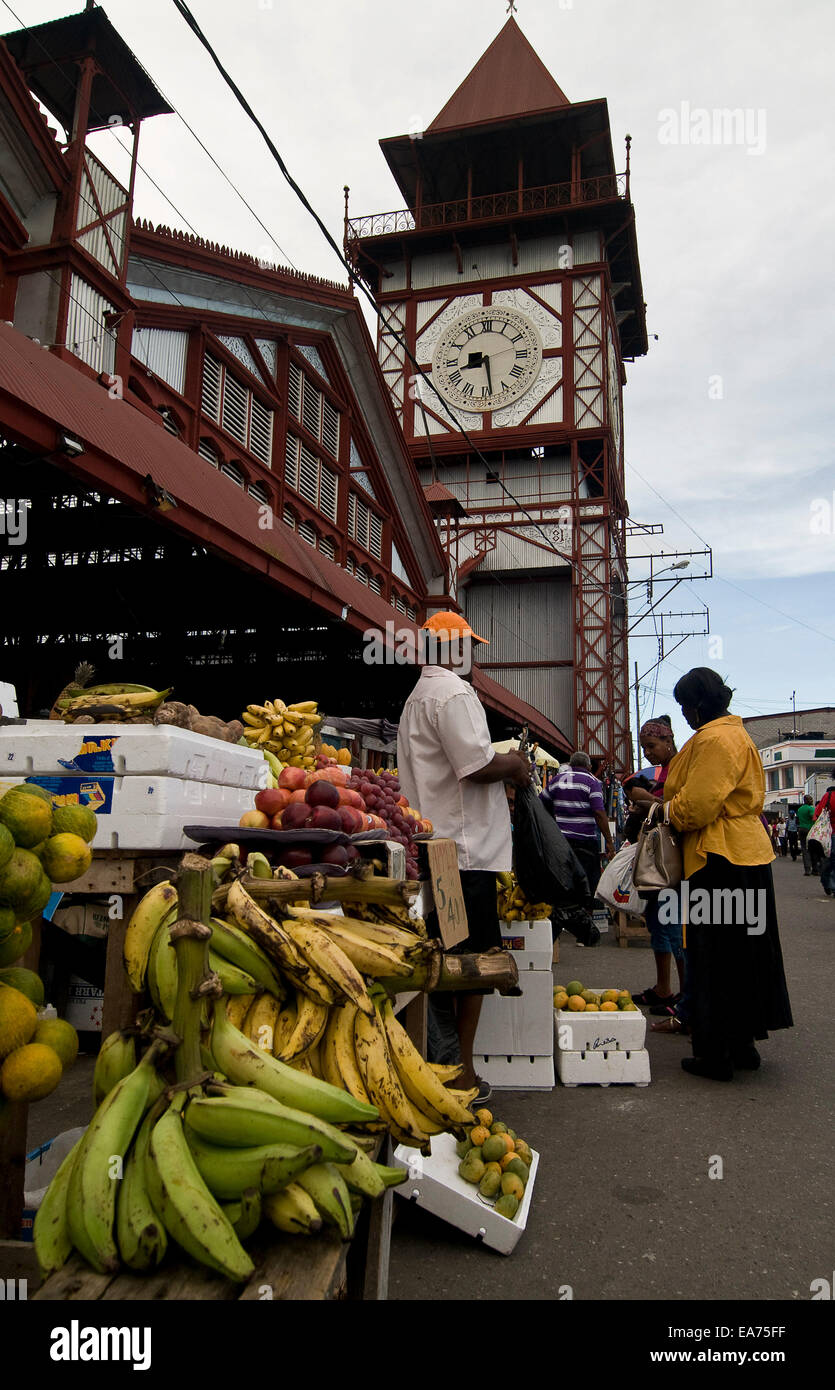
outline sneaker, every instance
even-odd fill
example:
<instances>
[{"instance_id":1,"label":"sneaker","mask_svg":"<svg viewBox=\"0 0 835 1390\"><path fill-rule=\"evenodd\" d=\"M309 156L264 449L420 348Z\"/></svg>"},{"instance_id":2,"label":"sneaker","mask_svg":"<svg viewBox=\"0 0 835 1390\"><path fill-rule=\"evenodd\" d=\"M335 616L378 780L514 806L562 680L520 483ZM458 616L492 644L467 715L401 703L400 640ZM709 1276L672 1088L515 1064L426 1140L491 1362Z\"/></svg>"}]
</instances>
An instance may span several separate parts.
<instances>
[{"instance_id":1,"label":"sneaker","mask_svg":"<svg viewBox=\"0 0 835 1390\"><path fill-rule=\"evenodd\" d=\"M478 1083L478 1092L470 1104L470 1108L476 1105L481 1105L492 1097L492 1088L487 1082L477 1077Z\"/></svg>"}]
</instances>

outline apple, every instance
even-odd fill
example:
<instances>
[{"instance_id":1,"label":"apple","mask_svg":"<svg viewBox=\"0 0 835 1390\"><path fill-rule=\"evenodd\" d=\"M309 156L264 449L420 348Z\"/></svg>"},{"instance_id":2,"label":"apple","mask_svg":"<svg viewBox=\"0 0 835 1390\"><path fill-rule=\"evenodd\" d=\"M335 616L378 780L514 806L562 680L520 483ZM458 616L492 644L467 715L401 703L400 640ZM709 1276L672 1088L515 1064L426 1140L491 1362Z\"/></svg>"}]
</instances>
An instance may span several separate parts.
<instances>
[{"instance_id":1,"label":"apple","mask_svg":"<svg viewBox=\"0 0 835 1390\"><path fill-rule=\"evenodd\" d=\"M255 808L271 818L289 804L291 793L285 788L273 787L260 790L255 798Z\"/></svg>"},{"instance_id":2,"label":"apple","mask_svg":"<svg viewBox=\"0 0 835 1390\"><path fill-rule=\"evenodd\" d=\"M270 823L270 818L263 812L259 810L251 810L243 813L239 821L239 826L245 828L264 829L269 827Z\"/></svg>"},{"instance_id":3,"label":"apple","mask_svg":"<svg viewBox=\"0 0 835 1390\"><path fill-rule=\"evenodd\" d=\"M278 782L279 788L292 791L304 787L306 774L304 769L293 767L285 767L279 775Z\"/></svg>"},{"instance_id":4,"label":"apple","mask_svg":"<svg viewBox=\"0 0 835 1390\"><path fill-rule=\"evenodd\" d=\"M365 817L362 811L352 806L340 806L337 812L339 816L342 830L347 834L353 834L361 832L365 827Z\"/></svg>"},{"instance_id":5,"label":"apple","mask_svg":"<svg viewBox=\"0 0 835 1390\"><path fill-rule=\"evenodd\" d=\"M305 803L291 803L281 814L281 830L299 829L311 823L312 812L310 807Z\"/></svg>"},{"instance_id":6,"label":"apple","mask_svg":"<svg viewBox=\"0 0 835 1390\"><path fill-rule=\"evenodd\" d=\"M290 794L288 805L296 803L306 803L306 793L305 789L298 789Z\"/></svg>"},{"instance_id":7,"label":"apple","mask_svg":"<svg viewBox=\"0 0 835 1390\"><path fill-rule=\"evenodd\" d=\"M361 857L358 848L352 844L345 847L345 851L347 855L349 863Z\"/></svg>"},{"instance_id":8,"label":"apple","mask_svg":"<svg viewBox=\"0 0 835 1390\"><path fill-rule=\"evenodd\" d=\"M311 850L299 847L283 851L276 859L276 864L292 869L309 864L313 862L313 856Z\"/></svg>"},{"instance_id":9,"label":"apple","mask_svg":"<svg viewBox=\"0 0 835 1390\"><path fill-rule=\"evenodd\" d=\"M309 805L315 807L320 806L335 809L340 804L340 793L336 786L328 780L321 779L312 783L306 790L306 799Z\"/></svg>"},{"instance_id":10,"label":"apple","mask_svg":"<svg viewBox=\"0 0 835 1390\"><path fill-rule=\"evenodd\" d=\"M322 852L320 858L320 863L343 867L347 865L348 861L348 855L345 847L340 845L331 845Z\"/></svg>"},{"instance_id":11,"label":"apple","mask_svg":"<svg viewBox=\"0 0 835 1390\"><path fill-rule=\"evenodd\" d=\"M339 806L347 805L362 811L366 809L364 799L358 791L347 788L338 788Z\"/></svg>"},{"instance_id":12,"label":"apple","mask_svg":"<svg viewBox=\"0 0 835 1390\"><path fill-rule=\"evenodd\" d=\"M312 773L309 778L311 782L322 780L328 781L337 786L346 786L349 779L349 774L346 768L338 765L328 766Z\"/></svg>"},{"instance_id":13,"label":"apple","mask_svg":"<svg viewBox=\"0 0 835 1390\"><path fill-rule=\"evenodd\" d=\"M325 806L317 806L308 809L310 817L308 824L313 828L334 830L341 831L342 825L338 810Z\"/></svg>"}]
</instances>

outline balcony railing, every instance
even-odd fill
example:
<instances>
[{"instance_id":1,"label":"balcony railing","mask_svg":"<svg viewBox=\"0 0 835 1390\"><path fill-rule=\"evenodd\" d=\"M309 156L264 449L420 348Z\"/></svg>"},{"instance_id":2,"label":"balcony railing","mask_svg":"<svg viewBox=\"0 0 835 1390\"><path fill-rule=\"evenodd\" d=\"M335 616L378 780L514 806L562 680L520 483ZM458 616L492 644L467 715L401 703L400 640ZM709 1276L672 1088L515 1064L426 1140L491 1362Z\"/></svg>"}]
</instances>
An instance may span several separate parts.
<instances>
[{"instance_id":1,"label":"balcony railing","mask_svg":"<svg viewBox=\"0 0 835 1390\"><path fill-rule=\"evenodd\" d=\"M408 209L371 215L349 220L347 224L347 242L354 242L362 239L442 227L453 227L477 220L486 220L572 207L627 197L627 175L621 174L594 177L575 182L567 182L494 194L466 197L443 203L423 205L414 212Z\"/></svg>"}]
</instances>

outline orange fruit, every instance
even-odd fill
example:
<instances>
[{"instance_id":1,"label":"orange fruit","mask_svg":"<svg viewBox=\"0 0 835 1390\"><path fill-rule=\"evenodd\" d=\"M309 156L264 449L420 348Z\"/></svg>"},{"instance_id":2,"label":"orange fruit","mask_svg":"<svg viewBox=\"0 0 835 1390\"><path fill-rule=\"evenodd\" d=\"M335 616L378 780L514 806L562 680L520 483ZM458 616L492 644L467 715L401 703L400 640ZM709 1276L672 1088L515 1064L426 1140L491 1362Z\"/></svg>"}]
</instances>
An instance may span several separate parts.
<instances>
[{"instance_id":1,"label":"orange fruit","mask_svg":"<svg viewBox=\"0 0 835 1390\"><path fill-rule=\"evenodd\" d=\"M484 1125L476 1125L471 1128L469 1135L470 1140L473 1146L479 1148L491 1137L489 1131Z\"/></svg>"},{"instance_id":2,"label":"orange fruit","mask_svg":"<svg viewBox=\"0 0 835 1390\"><path fill-rule=\"evenodd\" d=\"M616 1003L607 1001L600 1005L600 1011L618 1011Z\"/></svg>"},{"instance_id":3,"label":"orange fruit","mask_svg":"<svg viewBox=\"0 0 835 1390\"><path fill-rule=\"evenodd\" d=\"M569 997L567 1006L569 1011L584 1011L586 1007L585 1001L578 995L573 995Z\"/></svg>"}]
</instances>

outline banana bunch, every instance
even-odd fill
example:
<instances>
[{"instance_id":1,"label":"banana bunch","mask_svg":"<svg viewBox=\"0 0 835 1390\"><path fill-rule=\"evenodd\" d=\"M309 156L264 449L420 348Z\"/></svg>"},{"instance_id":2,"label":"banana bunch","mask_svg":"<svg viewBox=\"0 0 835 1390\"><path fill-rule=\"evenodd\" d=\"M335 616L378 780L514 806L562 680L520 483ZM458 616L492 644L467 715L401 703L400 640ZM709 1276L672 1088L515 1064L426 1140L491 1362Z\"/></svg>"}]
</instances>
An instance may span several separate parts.
<instances>
[{"instance_id":1,"label":"banana bunch","mask_svg":"<svg viewBox=\"0 0 835 1390\"><path fill-rule=\"evenodd\" d=\"M249 705L241 717L245 726L244 737L251 747L264 749L274 754L286 765L312 769L315 763L314 730L322 721L322 717L317 711L317 701L308 701L287 705L279 699L262 705Z\"/></svg>"},{"instance_id":2,"label":"banana bunch","mask_svg":"<svg viewBox=\"0 0 835 1390\"><path fill-rule=\"evenodd\" d=\"M116 722L134 715L154 712L170 693L170 688L163 691L152 690L147 688L123 687L113 684L86 690L81 694L60 698L60 717L66 722L71 722L80 715L92 710L99 712L110 721Z\"/></svg>"},{"instance_id":3,"label":"banana bunch","mask_svg":"<svg viewBox=\"0 0 835 1390\"><path fill-rule=\"evenodd\" d=\"M527 901L521 888L518 884L514 872L503 872L496 875L496 881L499 919L506 921L536 921L550 918L553 905L544 903L532 904Z\"/></svg>"},{"instance_id":4,"label":"banana bunch","mask_svg":"<svg viewBox=\"0 0 835 1390\"><path fill-rule=\"evenodd\" d=\"M386 927L391 926L424 939L427 935L426 925L423 918L410 910L406 904L392 905L372 902L364 903L350 902L345 901L342 909L354 920L355 929L359 923Z\"/></svg>"}]
</instances>

